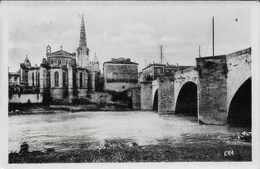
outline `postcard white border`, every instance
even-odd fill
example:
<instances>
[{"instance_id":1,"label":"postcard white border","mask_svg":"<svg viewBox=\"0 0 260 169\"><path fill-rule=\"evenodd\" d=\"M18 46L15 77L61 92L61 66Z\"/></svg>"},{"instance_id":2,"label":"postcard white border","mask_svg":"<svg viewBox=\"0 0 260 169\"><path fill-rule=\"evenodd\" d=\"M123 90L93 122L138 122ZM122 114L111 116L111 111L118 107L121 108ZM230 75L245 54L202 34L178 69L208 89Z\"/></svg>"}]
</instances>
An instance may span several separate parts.
<instances>
[{"instance_id":1,"label":"postcard white border","mask_svg":"<svg viewBox=\"0 0 260 169\"><path fill-rule=\"evenodd\" d=\"M51 1L53 2L2 2L0 5L0 52L0 80L1 78L0 87L1 91L0 104L0 135L1 133L0 142L1 153L0 158L1 168L7 169L12 168L52 168L93 168L118 169L124 168L128 169L137 168L161 169L168 168L211 168L215 169L224 168L245 168L260 169L260 136L260 111L259 95L260 93L259 89L260 61L260 53L259 51L260 45L259 41L260 37L260 6L258 2L233 2L192 2L193 1L185 2L184 1L178 2L163 1L161 2L155 1L129 2L122 1L90 2L70 2L66 1L58 2ZM51 5L59 5L64 6L74 4L79 4L82 3L88 3L92 4L101 3L108 5L127 5L138 4L143 5L147 4L152 5L164 4L189 5L193 7L206 6L213 7L216 5L221 5L225 6L228 5L233 6L250 7L252 10L252 38L252 56L253 96L253 104L252 115L253 123L252 130L253 134L252 155L252 162L182 162L160 163L100 163L60 164L8 164L8 91L8 53L5 41L7 38L7 29L5 19L6 10L9 10L9 7L13 5L17 6L24 5L28 5L33 7L34 4Z\"/></svg>"}]
</instances>

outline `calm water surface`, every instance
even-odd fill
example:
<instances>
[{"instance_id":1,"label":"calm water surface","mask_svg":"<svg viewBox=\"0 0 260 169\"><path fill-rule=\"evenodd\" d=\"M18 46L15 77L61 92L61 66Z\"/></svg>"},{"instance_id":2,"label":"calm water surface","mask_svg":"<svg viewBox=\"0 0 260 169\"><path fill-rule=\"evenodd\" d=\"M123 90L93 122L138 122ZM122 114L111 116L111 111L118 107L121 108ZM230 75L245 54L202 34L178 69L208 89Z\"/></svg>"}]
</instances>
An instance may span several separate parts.
<instances>
[{"instance_id":1,"label":"calm water surface","mask_svg":"<svg viewBox=\"0 0 260 169\"><path fill-rule=\"evenodd\" d=\"M159 115L154 112L130 111L132 112L88 112L66 113L44 114L22 115L9 116L9 151L19 151L20 144L25 141L29 144L31 150L43 150L47 148L55 148L56 151L63 151L67 150L87 147L88 145L93 145L93 143L102 144L105 139L117 139L119 138L135 140L139 145L156 144L158 139L162 139L167 137L180 138L182 134L195 133L233 133L244 130L240 128L231 128L224 126L207 126L199 125L195 120L190 118L171 115Z\"/></svg>"}]
</instances>

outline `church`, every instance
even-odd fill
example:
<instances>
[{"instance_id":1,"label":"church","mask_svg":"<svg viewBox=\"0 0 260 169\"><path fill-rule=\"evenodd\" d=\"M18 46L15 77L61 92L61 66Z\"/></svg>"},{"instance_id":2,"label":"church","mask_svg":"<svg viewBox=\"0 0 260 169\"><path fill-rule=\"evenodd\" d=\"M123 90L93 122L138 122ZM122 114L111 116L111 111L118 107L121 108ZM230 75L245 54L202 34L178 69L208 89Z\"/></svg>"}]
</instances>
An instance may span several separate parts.
<instances>
[{"instance_id":1,"label":"church","mask_svg":"<svg viewBox=\"0 0 260 169\"><path fill-rule=\"evenodd\" d=\"M19 87L17 91L23 94L29 93L32 94L40 94L42 98L42 102L48 102L64 104L67 103L72 103L78 100L84 101L87 97L88 93L96 91L97 82L100 74L99 66L99 62L95 54L93 61L90 61L89 54L89 49L87 45L86 35L85 28L84 17L82 14L82 18L80 31L79 46L76 50L76 53L71 53L64 50L61 45L60 50L53 52L51 46L48 45L46 48L46 58L43 58L40 66L31 66L30 61L26 55L25 62L20 64L20 69L18 72L20 79Z\"/></svg>"}]
</instances>

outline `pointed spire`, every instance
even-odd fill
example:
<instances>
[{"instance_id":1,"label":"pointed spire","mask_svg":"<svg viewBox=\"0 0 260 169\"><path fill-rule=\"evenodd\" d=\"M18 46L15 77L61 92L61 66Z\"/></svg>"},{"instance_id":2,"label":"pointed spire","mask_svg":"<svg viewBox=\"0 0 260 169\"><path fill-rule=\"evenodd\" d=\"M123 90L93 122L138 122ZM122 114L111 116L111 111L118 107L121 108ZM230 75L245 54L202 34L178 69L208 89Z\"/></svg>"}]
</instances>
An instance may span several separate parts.
<instances>
[{"instance_id":1,"label":"pointed spire","mask_svg":"<svg viewBox=\"0 0 260 169\"><path fill-rule=\"evenodd\" d=\"M81 23L80 36L79 47L83 47L87 46L86 38L85 27L84 20L84 16L82 13L82 19Z\"/></svg>"}]
</instances>

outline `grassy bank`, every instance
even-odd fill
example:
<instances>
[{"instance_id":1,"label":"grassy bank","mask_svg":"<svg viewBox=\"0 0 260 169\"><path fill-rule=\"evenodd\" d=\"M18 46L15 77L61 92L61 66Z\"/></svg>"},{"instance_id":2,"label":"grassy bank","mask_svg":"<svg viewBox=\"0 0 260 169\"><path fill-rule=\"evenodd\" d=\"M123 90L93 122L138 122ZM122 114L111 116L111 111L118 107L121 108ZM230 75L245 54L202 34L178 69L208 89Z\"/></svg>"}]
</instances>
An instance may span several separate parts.
<instances>
[{"instance_id":1,"label":"grassy bank","mask_svg":"<svg viewBox=\"0 0 260 169\"><path fill-rule=\"evenodd\" d=\"M25 154L17 153L9 153L9 163L69 163L74 162L81 163L88 162L86 163L105 162L179 162L202 161L251 161L251 143L247 143L236 140L236 137L229 135L221 135L195 134L193 135L185 135L182 140L176 140L169 138L165 138L159 141L158 145L152 145L140 146L135 143L120 139L106 140L104 144L96 149L74 150L63 152L42 152L38 151L23 153ZM224 153L230 151L234 152L230 154Z\"/></svg>"}]
</instances>

